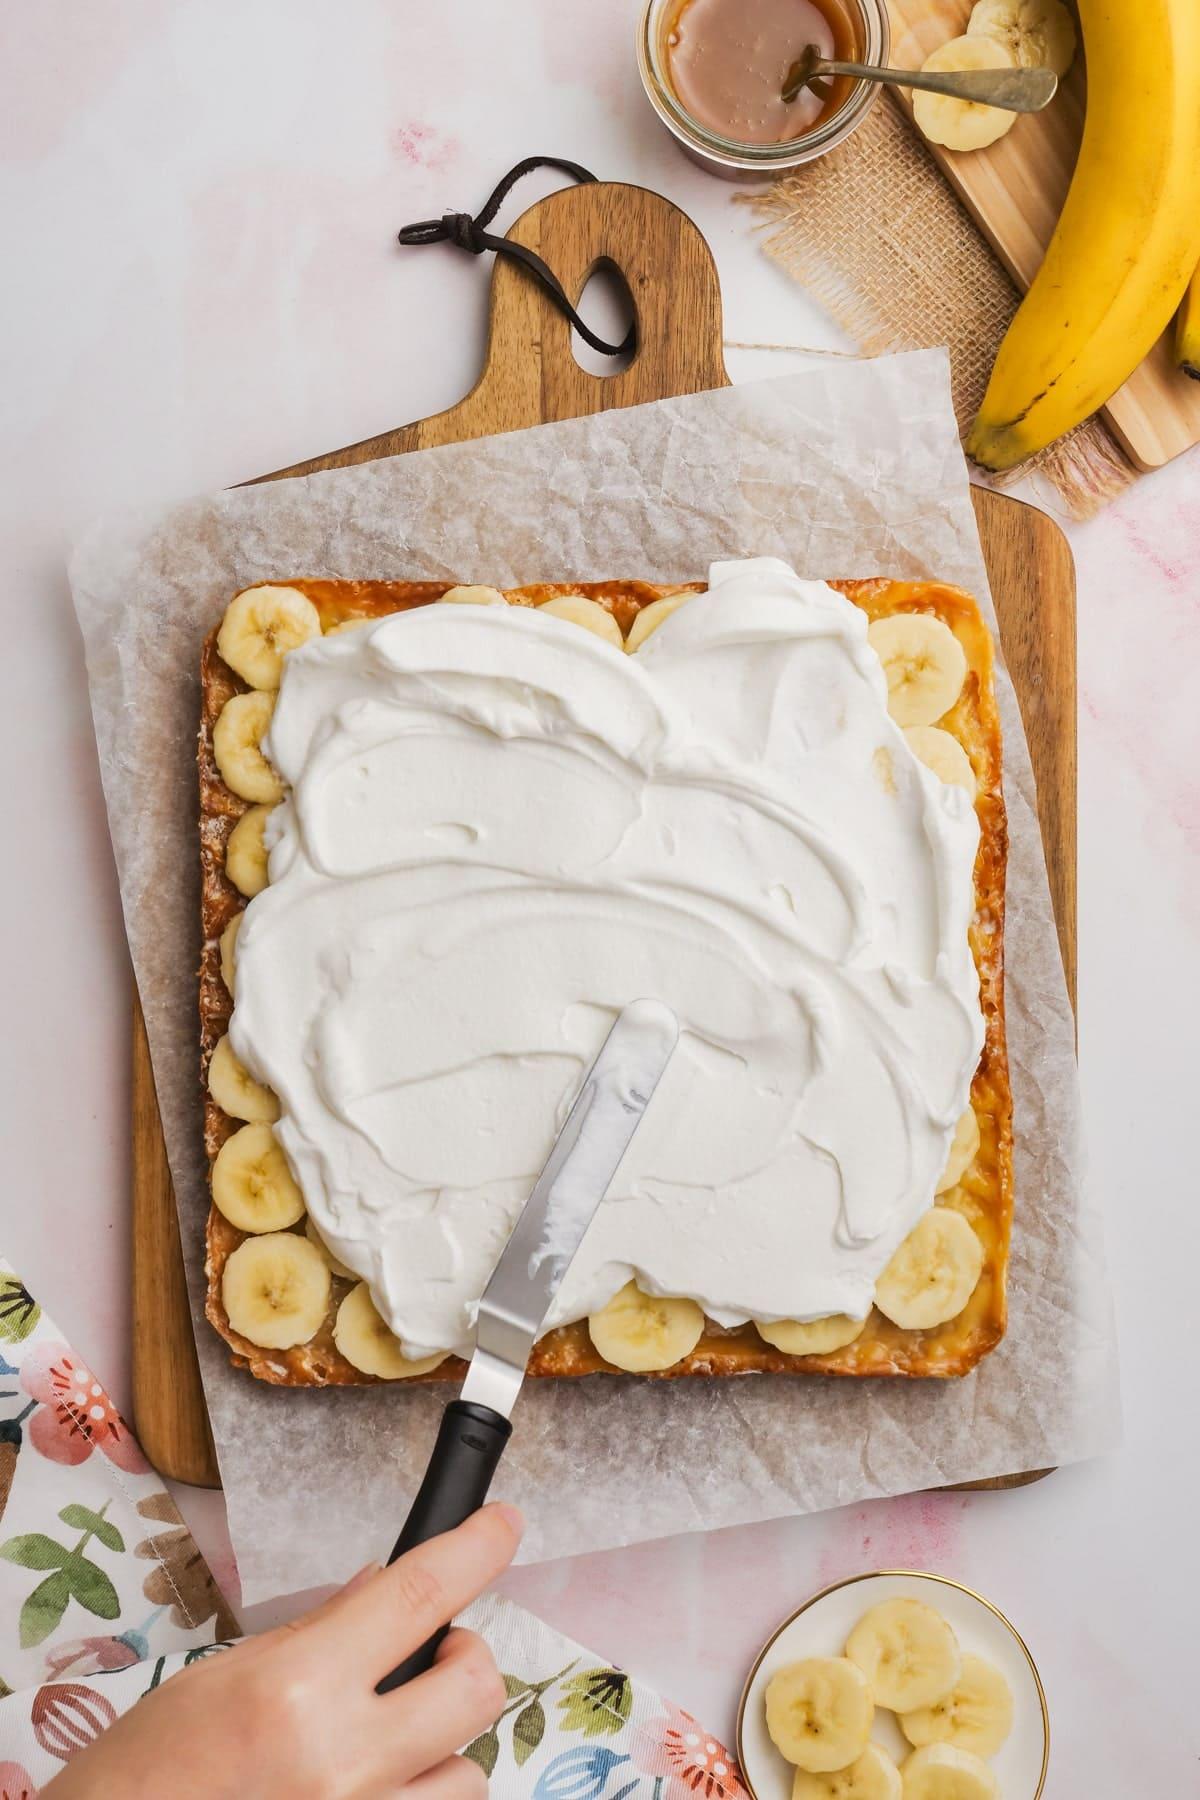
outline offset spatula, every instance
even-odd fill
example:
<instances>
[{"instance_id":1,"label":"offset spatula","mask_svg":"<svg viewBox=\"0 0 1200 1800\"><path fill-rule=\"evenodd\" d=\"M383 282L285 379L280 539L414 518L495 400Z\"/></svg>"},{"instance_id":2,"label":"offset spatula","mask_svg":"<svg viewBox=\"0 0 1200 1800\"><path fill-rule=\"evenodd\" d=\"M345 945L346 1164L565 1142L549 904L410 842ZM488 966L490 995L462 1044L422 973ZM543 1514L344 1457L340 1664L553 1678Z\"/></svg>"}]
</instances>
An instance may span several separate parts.
<instances>
[{"instance_id":1,"label":"offset spatula","mask_svg":"<svg viewBox=\"0 0 1200 1800\"><path fill-rule=\"evenodd\" d=\"M447 1404L431 1460L389 1563L419 1544L457 1526L482 1505L512 1429L509 1417L522 1385L528 1358L567 1270L639 1124L676 1045L679 1025L671 1010L656 1000L637 1000L626 1006L615 1022L581 1088L480 1301L477 1342L460 1398ZM377 1693L388 1692L430 1667L444 1628L377 1685Z\"/></svg>"}]
</instances>

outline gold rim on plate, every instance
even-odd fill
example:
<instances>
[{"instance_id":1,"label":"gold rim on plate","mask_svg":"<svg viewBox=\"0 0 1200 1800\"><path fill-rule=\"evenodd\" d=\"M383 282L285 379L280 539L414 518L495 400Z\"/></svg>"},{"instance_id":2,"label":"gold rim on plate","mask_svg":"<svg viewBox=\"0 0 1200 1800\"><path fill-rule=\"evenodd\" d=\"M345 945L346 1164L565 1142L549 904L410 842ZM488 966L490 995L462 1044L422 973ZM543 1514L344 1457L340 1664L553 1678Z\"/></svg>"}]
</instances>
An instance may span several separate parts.
<instances>
[{"instance_id":1,"label":"gold rim on plate","mask_svg":"<svg viewBox=\"0 0 1200 1800\"><path fill-rule=\"evenodd\" d=\"M752 1800L759 1800L746 1766L743 1728L749 1692L765 1659L782 1634L807 1611L831 1594L858 1583L885 1578L897 1578L935 1582L957 1590L979 1603L997 1618L1015 1640L1027 1662L1036 1688L1043 1722L1043 1755L1037 1788L1030 1800L1041 1800L1048 1771L1050 1747L1050 1722L1045 1690L1036 1664L1026 1642L1008 1617L982 1594L951 1578L931 1572L909 1569L879 1569L859 1573L831 1584L814 1594L779 1624L757 1654L743 1685L737 1709L735 1744L742 1781Z\"/></svg>"}]
</instances>

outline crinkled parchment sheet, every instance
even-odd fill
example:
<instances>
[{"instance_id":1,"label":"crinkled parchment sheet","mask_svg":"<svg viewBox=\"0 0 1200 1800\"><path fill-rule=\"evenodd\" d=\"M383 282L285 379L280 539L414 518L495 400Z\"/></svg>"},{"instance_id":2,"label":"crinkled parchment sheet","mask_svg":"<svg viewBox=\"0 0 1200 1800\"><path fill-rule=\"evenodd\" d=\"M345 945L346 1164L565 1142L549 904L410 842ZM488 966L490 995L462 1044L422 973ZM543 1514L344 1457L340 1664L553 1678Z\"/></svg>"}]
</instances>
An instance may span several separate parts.
<instances>
[{"instance_id":1,"label":"crinkled parchment sheet","mask_svg":"<svg viewBox=\"0 0 1200 1800\"><path fill-rule=\"evenodd\" d=\"M279 1391L235 1371L202 1314L206 1188L197 1069L195 975L199 950L195 751L200 643L237 588L289 576L441 579L500 583L634 576L665 582L702 577L714 557L779 555L807 576L940 576L990 603L941 352L920 352L867 362L820 362L800 374L194 500L163 513L101 524L77 550L70 573L86 648L97 740L129 938L144 1008L182 1225L203 1373L246 1601L343 1579L390 1546L425 1464L445 1395L439 1387ZM1112 1445L1117 1433L1117 1380L1099 1221L1082 1185L1073 1025L1052 917L1026 742L1012 686L1000 674L1011 845L1008 893L1008 1028L1016 1113L1016 1209L1008 1338L970 1378L950 1384L767 1378L646 1384L623 1378L531 1383L522 1398L498 1488L529 1514L524 1558L538 1559L1077 1460Z\"/></svg>"}]
</instances>

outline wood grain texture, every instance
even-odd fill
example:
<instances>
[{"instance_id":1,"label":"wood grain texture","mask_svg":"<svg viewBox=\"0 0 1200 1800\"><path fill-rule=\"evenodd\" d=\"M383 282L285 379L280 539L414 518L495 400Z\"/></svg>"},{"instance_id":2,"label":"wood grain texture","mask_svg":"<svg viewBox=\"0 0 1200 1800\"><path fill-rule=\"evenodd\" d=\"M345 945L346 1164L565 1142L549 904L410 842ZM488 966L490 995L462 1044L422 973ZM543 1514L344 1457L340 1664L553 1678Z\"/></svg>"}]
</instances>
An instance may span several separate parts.
<instances>
[{"instance_id":1,"label":"wood grain texture","mask_svg":"<svg viewBox=\"0 0 1200 1800\"><path fill-rule=\"evenodd\" d=\"M263 478L306 474L431 446L729 384L722 357L720 290L710 251L694 225L668 201L639 188L607 183L555 193L522 216L511 233L543 255L575 299L598 262L612 260L627 280L637 312L640 343L628 367L612 375L592 376L574 363L568 326L539 290L511 265L500 260L493 271L488 346L479 382L461 402L442 413ZM1074 584L1069 550L1059 528L1042 513L1006 497L978 489L973 496L1007 656L1020 696L1043 805L1042 818L1063 950L1074 994L1075 768ZM177 1219L154 1093L144 1028L135 1007L134 1060L134 1419L150 1459L167 1476L214 1487L219 1479L200 1384L180 1261ZM1021 1476L982 1485L1018 1485L1037 1477Z\"/></svg>"},{"instance_id":2,"label":"wood grain texture","mask_svg":"<svg viewBox=\"0 0 1200 1800\"><path fill-rule=\"evenodd\" d=\"M1021 289L1026 289L1037 271L1065 199L1082 134L1086 89L1083 59L1080 55L1053 102L1043 113L1021 117L1001 140L984 150L960 155L933 144L929 147L953 187ZM1169 334L1164 334L1148 357L1103 410L1105 418L1136 465L1144 470L1156 468L1200 442L1200 383L1188 379L1173 363ZM888 0L894 66L918 69L932 50L965 30L973 0ZM897 90L898 97L911 113L907 90Z\"/></svg>"}]
</instances>

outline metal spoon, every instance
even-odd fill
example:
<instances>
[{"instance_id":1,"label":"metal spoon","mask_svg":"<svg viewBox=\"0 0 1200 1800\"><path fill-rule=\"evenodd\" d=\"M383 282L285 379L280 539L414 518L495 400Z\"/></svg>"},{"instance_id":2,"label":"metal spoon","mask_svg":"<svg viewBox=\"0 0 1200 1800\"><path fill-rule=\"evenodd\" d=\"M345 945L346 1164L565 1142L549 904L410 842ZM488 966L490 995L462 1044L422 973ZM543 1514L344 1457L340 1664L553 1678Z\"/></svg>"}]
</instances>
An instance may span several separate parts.
<instances>
[{"instance_id":1,"label":"metal spoon","mask_svg":"<svg viewBox=\"0 0 1200 1800\"><path fill-rule=\"evenodd\" d=\"M823 77L842 75L898 87L915 88L989 105L1014 112L1035 112L1044 108L1055 95L1059 78L1049 68L1014 68L937 72L912 71L822 58L816 45L808 44L789 70L780 95L786 104L795 99L802 88Z\"/></svg>"}]
</instances>

